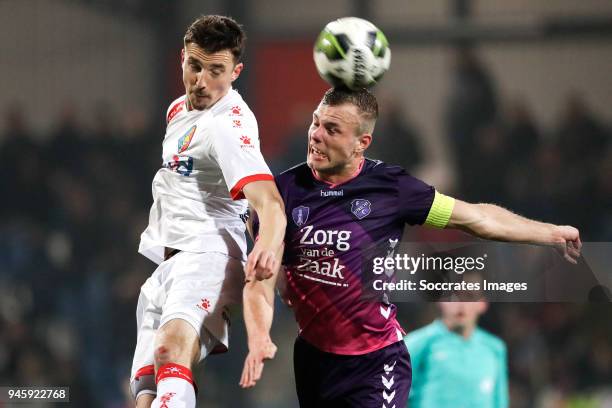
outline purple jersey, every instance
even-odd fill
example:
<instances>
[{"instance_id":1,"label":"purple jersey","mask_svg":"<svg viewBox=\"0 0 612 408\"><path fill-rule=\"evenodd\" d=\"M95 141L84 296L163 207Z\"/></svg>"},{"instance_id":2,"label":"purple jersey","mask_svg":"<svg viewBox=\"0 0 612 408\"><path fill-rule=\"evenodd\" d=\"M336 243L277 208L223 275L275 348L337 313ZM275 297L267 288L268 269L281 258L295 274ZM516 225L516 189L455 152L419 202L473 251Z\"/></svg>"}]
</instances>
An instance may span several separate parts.
<instances>
[{"instance_id":1,"label":"purple jersey","mask_svg":"<svg viewBox=\"0 0 612 408\"><path fill-rule=\"evenodd\" d=\"M357 355L378 350L402 339L402 330L396 319L396 306L384 302L368 300L363 297L362 267L365 252L372 248L396 243L401 238L405 224L424 224L435 196L434 188L409 175L401 167L388 165L382 162L365 159L357 175L344 183L335 185L317 179L307 164L298 165L276 177L276 182L285 204L288 222L286 233L284 259L287 281L287 296L291 300L302 338L322 351L338 354Z\"/></svg>"}]
</instances>

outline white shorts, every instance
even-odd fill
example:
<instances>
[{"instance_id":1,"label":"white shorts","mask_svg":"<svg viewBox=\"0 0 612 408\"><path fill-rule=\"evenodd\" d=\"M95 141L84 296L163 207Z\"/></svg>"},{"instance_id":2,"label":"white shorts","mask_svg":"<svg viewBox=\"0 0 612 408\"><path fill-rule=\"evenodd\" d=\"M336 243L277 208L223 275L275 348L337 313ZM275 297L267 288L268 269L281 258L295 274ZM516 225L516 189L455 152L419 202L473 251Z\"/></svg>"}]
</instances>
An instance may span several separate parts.
<instances>
[{"instance_id":1,"label":"white shorts","mask_svg":"<svg viewBox=\"0 0 612 408\"><path fill-rule=\"evenodd\" d=\"M229 343L229 318L227 306L241 303L244 274L242 261L217 252L195 253L181 251L162 263L158 267L142 286L137 307L137 343L131 373L132 382L137 372L154 364L154 348L157 329L172 319L182 319L189 323L199 335L201 345L200 362L209 354L227 351Z\"/></svg>"}]
</instances>

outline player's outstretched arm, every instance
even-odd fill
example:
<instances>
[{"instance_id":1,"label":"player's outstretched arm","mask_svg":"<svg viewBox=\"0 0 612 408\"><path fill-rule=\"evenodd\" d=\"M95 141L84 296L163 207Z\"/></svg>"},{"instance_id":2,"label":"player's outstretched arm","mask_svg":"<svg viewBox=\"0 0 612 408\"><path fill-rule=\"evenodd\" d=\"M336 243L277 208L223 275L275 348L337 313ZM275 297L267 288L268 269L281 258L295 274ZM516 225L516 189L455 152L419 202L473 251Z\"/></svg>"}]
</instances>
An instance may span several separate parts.
<instances>
[{"instance_id":1,"label":"player's outstretched arm","mask_svg":"<svg viewBox=\"0 0 612 408\"><path fill-rule=\"evenodd\" d=\"M498 206L490 204L471 204L456 199L450 218L446 227L460 229L478 237L491 240L547 244L553 244L561 249L566 259L572 263L577 263L582 245L578 230L571 226L561 226L535 221L518 215Z\"/></svg>"},{"instance_id":2,"label":"player's outstretched arm","mask_svg":"<svg viewBox=\"0 0 612 408\"><path fill-rule=\"evenodd\" d=\"M248 257L245 269L245 280L249 282L255 278L259 280L267 279L273 276L280 264L280 260L275 256L283 244L286 225L286 220L283 201L273 181L254 181L244 186L243 192L251 207L257 212L259 219L259 235L253 249Z\"/></svg>"},{"instance_id":3,"label":"player's outstretched arm","mask_svg":"<svg viewBox=\"0 0 612 408\"><path fill-rule=\"evenodd\" d=\"M249 352L245 360L244 366L240 382L240 386L244 388L253 387L261 377L263 370L264 360L273 358L277 349L270 337L270 331L273 318L274 306L274 290L279 272L277 269L271 278L262 281L254 280L246 283L243 292L243 314L247 332ZM282 249L279 249L276 255L279 260L282 255Z\"/></svg>"}]
</instances>

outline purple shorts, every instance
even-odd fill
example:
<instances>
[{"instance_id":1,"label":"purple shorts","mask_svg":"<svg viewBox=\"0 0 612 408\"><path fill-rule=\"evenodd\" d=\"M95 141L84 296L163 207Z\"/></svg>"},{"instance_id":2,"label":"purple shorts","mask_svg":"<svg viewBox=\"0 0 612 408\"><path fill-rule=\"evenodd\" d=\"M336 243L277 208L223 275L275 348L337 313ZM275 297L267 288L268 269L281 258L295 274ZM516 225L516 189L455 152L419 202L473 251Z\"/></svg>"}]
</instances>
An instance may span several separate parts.
<instances>
[{"instance_id":1,"label":"purple shorts","mask_svg":"<svg viewBox=\"0 0 612 408\"><path fill-rule=\"evenodd\" d=\"M406 407L411 383L412 372L409 353L403 341L399 341L379 350L363 355L341 355L322 352L298 336L294 348L294 365L297 393L301 408L349 407L378 408Z\"/></svg>"}]
</instances>

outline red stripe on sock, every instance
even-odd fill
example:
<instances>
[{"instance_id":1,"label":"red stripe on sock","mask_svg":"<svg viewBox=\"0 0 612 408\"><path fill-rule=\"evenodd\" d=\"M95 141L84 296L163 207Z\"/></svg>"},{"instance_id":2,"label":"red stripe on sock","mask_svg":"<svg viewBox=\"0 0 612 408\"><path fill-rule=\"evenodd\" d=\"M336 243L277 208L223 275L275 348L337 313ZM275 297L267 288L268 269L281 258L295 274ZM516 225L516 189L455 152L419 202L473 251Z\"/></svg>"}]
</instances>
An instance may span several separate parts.
<instances>
[{"instance_id":1,"label":"red stripe on sock","mask_svg":"<svg viewBox=\"0 0 612 408\"><path fill-rule=\"evenodd\" d=\"M142 376L150 375L154 375L155 374L154 365L148 365L139 369L136 373L134 377L135 380L140 380L138 379Z\"/></svg>"},{"instance_id":2,"label":"red stripe on sock","mask_svg":"<svg viewBox=\"0 0 612 408\"><path fill-rule=\"evenodd\" d=\"M163 365L158 369L156 377L156 385L160 381L165 378L178 378L183 379L191 384L195 387L191 370L184 366L172 363L167 364Z\"/></svg>"}]
</instances>

